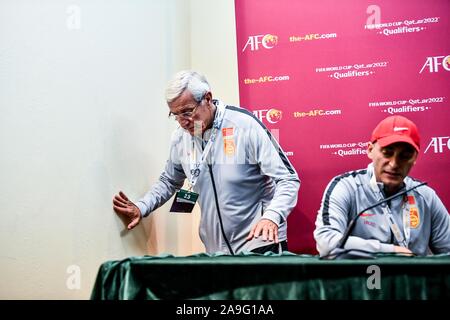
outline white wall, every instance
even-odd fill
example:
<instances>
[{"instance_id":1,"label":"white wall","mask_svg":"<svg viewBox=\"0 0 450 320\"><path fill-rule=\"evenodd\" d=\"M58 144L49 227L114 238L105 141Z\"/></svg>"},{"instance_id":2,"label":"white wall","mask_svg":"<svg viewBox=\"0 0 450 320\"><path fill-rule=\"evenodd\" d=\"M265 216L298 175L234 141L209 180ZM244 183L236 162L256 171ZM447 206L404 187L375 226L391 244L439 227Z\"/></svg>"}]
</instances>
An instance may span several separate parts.
<instances>
[{"instance_id":1,"label":"white wall","mask_svg":"<svg viewBox=\"0 0 450 320\"><path fill-rule=\"evenodd\" d=\"M70 1L0 0L0 220L0 299L88 299L101 262L134 255L168 253L186 255L204 250L197 235L199 213L180 216L169 214L167 204L131 232L126 232L123 223L112 211L111 199L118 190L123 190L134 200L143 195L160 174L168 153L168 142L175 123L166 122L167 110L163 95L166 82L178 69L193 68L205 73L213 86L213 94L229 103L238 104L238 94L233 0L128 0L94 0ZM66 285L69 275L66 270L72 264L81 271L80 289L70 290Z\"/></svg>"},{"instance_id":2,"label":"white wall","mask_svg":"<svg viewBox=\"0 0 450 320\"><path fill-rule=\"evenodd\" d=\"M235 105L239 105L238 77L237 68L236 33L234 7L234 0L191 0L191 57L190 61L192 69L201 70L206 74L213 90L213 95L228 104Z\"/></svg>"}]
</instances>

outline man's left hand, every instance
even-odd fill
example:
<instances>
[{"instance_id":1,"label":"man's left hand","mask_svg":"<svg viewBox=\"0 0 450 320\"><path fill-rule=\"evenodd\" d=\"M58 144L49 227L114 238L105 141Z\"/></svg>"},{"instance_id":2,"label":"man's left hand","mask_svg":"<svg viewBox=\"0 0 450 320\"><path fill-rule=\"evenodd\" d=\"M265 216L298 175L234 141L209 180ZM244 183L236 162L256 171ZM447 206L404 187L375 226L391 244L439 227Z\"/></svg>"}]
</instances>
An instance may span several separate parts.
<instances>
[{"instance_id":1,"label":"man's left hand","mask_svg":"<svg viewBox=\"0 0 450 320\"><path fill-rule=\"evenodd\" d=\"M253 226L247 238L247 240L251 240L251 239L259 237L261 233L262 235L262 240L265 241L269 240L269 241L277 243L279 242L278 237L278 227L275 223L268 219L261 219L257 224Z\"/></svg>"}]
</instances>

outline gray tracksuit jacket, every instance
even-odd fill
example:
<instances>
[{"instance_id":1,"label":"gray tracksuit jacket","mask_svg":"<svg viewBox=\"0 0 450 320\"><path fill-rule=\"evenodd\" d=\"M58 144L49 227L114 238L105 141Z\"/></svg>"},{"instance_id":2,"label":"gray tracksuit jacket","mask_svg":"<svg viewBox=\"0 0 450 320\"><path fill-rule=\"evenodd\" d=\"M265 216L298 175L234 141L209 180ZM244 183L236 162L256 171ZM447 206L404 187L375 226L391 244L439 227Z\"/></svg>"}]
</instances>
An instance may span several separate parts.
<instances>
[{"instance_id":1,"label":"gray tracksuit jacket","mask_svg":"<svg viewBox=\"0 0 450 320\"><path fill-rule=\"evenodd\" d=\"M389 211L400 230L403 237L407 242L407 246L413 253L424 256L430 253L450 253L450 218L448 212L434 190L427 186L421 186L408 193L405 197L400 196L392 200L388 204L379 206L363 213L356 222L355 226L343 249L354 249L372 252L394 252L394 245L398 245L388 221ZM366 169L350 172L336 177L330 182L324 193L320 209L318 213L314 235L320 255L324 256L331 252L337 245L347 227L349 221L361 211L380 200L379 193L383 188L382 184L373 180L374 170L371 163ZM404 180L405 185L403 191L421 183L407 176Z\"/></svg>"},{"instance_id":2,"label":"gray tracksuit jacket","mask_svg":"<svg viewBox=\"0 0 450 320\"><path fill-rule=\"evenodd\" d=\"M296 204L300 181L295 170L276 141L261 122L245 109L223 105L221 101L215 100L216 109L221 110L222 119L217 119L220 112L216 112L213 128L206 131L202 137L208 137L217 127L217 134L204 164L200 167L201 171L193 190L199 194L198 199L201 211L200 230L200 237L208 253L218 252L229 253L224 235L234 252L247 251L270 244L259 237L249 241L245 240L253 226L262 218L270 219L279 226L278 234L280 242L287 239L287 217ZM193 172L192 159L200 159L207 142L202 138L193 136L180 127L175 132L172 139L169 158L164 171L159 180L143 198L136 202L143 216L147 215L170 199L177 189L181 188L185 179L190 179Z\"/></svg>"}]
</instances>

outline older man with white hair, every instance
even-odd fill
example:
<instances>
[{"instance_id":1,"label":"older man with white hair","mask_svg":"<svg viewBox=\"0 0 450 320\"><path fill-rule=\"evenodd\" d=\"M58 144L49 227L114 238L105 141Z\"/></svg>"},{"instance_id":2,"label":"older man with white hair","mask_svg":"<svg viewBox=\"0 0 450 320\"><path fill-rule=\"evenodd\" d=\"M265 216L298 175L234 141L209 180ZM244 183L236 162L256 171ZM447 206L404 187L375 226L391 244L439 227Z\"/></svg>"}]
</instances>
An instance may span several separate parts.
<instances>
[{"instance_id":1,"label":"older man with white hair","mask_svg":"<svg viewBox=\"0 0 450 320\"><path fill-rule=\"evenodd\" d=\"M200 237L208 253L220 252L230 254L248 251L263 253L268 251L279 253L287 249L287 217L296 204L300 181L296 172L279 145L264 125L248 111L242 108L224 105L221 101L214 99L208 82L204 76L194 71L181 71L169 82L166 92L166 99L170 111L169 116L178 122L180 127L174 133L170 149L170 156L159 180L143 198L132 203L122 191L113 198L114 211L129 219L128 229L135 227L141 220L163 204L176 194L172 207L172 211L190 212L198 199L201 211ZM187 190L181 189L186 178L190 182Z\"/></svg>"}]
</instances>

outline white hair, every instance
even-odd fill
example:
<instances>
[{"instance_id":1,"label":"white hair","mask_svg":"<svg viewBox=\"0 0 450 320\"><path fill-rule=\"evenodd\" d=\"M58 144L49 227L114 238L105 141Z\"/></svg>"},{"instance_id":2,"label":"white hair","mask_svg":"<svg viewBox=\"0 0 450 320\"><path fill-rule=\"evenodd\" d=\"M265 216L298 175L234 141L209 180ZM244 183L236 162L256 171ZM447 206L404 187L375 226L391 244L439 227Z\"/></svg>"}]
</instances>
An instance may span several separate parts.
<instances>
[{"instance_id":1,"label":"white hair","mask_svg":"<svg viewBox=\"0 0 450 320\"><path fill-rule=\"evenodd\" d=\"M205 76L195 71L188 70L184 70L175 74L173 78L169 82L166 89L166 100L168 104L172 102L182 95L185 90L187 90L193 94L195 101L200 102L206 92L210 91L210 86Z\"/></svg>"}]
</instances>

